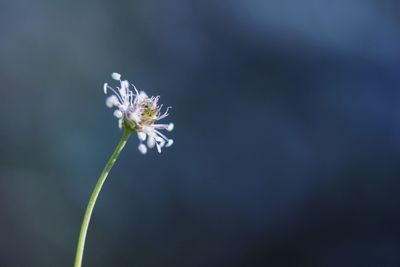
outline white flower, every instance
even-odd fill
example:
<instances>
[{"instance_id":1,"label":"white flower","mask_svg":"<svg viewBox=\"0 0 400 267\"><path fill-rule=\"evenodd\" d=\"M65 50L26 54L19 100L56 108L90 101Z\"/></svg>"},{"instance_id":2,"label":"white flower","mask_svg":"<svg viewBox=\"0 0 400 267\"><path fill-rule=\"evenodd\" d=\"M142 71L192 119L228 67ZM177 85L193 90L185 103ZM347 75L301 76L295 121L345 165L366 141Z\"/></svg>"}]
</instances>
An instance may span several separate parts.
<instances>
[{"instance_id":1,"label":"white flower","mask_svg":"<svg viewBox=\"0 0 400 267\"><path fill-rule=\"evenodd\" d=\"M158 105L159 96L153 97L155 96L150 97L143 91L138 92L135 86L126 80L121 80L121 75L117 73L112 73L112 79L120 81L120 87L112 88L106 82L103 86L104 92L106 95L110 89L113 94L106 99L106 106L110 108L116 108L113 114L118 120L118 124L120 128L124 127L128 127L137 132L138 138L140 142L138 149L142 154L146 154L148 149L156 146L159 153L161 153L161 147L170 147L173 143L173 140L168 138L159 131L162 130L172 131L174 127L174 123L164 124L157 124L156 122L168 116L168 111L170 107L168 107L164 113L161 113L162 105ZM132 85L134 92L129 89L130 85ZM143 143L147 140L146 145Z\"/></svg>"}]
</instances>

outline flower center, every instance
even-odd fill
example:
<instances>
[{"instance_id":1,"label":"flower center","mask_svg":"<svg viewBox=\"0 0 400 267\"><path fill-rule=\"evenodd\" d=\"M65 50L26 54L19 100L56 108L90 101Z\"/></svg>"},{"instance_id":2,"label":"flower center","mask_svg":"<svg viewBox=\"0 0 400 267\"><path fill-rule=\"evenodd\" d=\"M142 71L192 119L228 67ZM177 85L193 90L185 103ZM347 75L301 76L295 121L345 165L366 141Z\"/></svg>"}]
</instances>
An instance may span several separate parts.
<instances>
[{"instance_id":1,"label":"flower center","mask_svg":"<svg viewBox=\"0 0 400 267\"><path fill-rule=\"evenodd\" d=\"M158 110L157 108L153 107L152 103L144 103L142 109L143 107L143 112L141 116L142 124L146 125L150 125L154 123L155 122L157 118Z\"/></svg>"}]
</instances>

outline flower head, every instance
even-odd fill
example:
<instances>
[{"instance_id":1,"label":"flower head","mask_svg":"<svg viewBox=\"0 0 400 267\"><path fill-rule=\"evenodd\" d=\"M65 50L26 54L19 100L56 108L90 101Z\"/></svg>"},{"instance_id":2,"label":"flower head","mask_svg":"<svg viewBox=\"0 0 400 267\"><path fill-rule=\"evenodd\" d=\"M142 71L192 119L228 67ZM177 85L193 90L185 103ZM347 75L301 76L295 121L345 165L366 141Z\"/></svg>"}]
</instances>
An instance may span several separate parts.
<instances>
[{"instance_id":1,"label":"flower head","mask_svg":"<svg viewBox=\"0 0 400 267\"><path fill-rule=\"evenodd\" d=\"M159 124L156 122L168 116L169 106L164 113L161 112L162 106L158 104L159 96L153 97L155 96L150 97L143 91L139 92L133 84L131 84L126 80L121 80L121 75L117 73L112 73L112 78L120 82L120 86L115 89L110 86L106 83L104 85L104 93L107 94L109 89L113 94L106 99L106 105L110 108L116 108L114 111L114 115L118 120L119 128L128 127L137 132L140 143L138 147L139 151L143 154L147 153L147 148L152 148L156 146L159 153L161 153L161 147L170 147L173 143L173 140L168 138L158 130L163 130L172 131L174 127L174 123L164 124ZM130 90L131 85L134 91Z\"/></svg>"}]
</instances>

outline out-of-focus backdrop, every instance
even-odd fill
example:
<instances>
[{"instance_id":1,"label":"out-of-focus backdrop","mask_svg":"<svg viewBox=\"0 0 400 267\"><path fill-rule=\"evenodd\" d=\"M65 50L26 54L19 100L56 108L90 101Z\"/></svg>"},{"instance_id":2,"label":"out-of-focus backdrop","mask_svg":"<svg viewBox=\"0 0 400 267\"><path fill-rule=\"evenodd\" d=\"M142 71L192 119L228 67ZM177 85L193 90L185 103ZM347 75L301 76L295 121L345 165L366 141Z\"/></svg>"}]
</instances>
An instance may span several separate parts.
<instances>
[{"instance_id":1,"label":"out-of-focus backdrop","mask_svg":"<svg viewBox=\"0 0 400 267\"><path fill-rule=\"evenodd\" d=\"M160 155L153 150L143 157L137 150L138 138L132 138L111 173L97 202L88 235L84 260L84 266L200 266L400 266L400 4L396 1L367 0L227 1L52 1L48 0L26 1L0 1L0 126L0 266L72 266L83 213L96 180L121 135L111 111L104 104L103 83L111 81L110 73L116 71L150 94L161 95L161 102L173 108L166 122L173 121L176 127L169 135L176 143Z\"/></svg>"}]
</instances>

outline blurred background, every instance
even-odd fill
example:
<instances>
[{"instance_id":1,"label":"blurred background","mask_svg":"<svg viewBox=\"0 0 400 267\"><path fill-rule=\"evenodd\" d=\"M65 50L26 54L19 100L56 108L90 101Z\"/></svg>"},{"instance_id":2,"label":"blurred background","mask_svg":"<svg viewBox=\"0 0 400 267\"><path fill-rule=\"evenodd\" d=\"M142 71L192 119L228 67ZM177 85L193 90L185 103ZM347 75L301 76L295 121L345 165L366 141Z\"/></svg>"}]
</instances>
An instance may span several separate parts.
<instances>
[{"instance_id":1,"label":"blurred background","mask_svg":"<svg viewBox=\"0 0 400 267\"><path fill-rule=\"evenodd\" d=\"M175 130L167 135L176 141L160 155L154 150L143 156L137 151L138 139L132 137L111 173L97 202L88 235L84 259L84 266L342 266L400 266L400 5L398 1L364 0L329 0L167 1L31 1L0 1L0 79L1 83L0 142L0 266L72 266L80 227L87 202L99 175L122 134L111 111L104 106L103 82L112 83L110 73L116 71L150 94L161 95L161 102L173 108L165 122L175 122Z\"/></svg>"}]
</instances>

